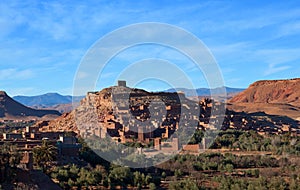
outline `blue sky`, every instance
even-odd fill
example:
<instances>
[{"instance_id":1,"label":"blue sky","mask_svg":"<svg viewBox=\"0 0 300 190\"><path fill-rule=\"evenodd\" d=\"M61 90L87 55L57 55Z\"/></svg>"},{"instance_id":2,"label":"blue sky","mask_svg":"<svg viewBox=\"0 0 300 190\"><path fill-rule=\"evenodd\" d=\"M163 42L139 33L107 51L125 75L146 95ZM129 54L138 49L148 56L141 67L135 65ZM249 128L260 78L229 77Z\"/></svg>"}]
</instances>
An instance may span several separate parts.
<instances>
[{"instance_id":1,"label":"blue sky","mask_svg":"<svg viewBox=\"0 0 300 190\"><path fill-rule=\"evenodd\" d=\"M0 5L0 89L7 91L9 95L34 95L49 92L58 92L62 94L72 94L73 80L81 60L89 48L100 38L114 30L127 25L142 22L161 22L171 24L183 28L197 36L211 51L220 67L223 74L225 85L232 87L246 87L254 81L265 79L280 79L300 77L300 3L296 1L284 2L280 1L265 2L253 1L104 1L29 1L1 0ZM150 54L159 57L172 52L161 47L141 47L137 51L135 47L114 60L120 64L128 62L131 55L139 54L141 59L146 50L152 49ZM120 67L112 62L103 75L108 79L99 81L96 90L112 85ZM146 83L140 87L150 88L148 90L163 89L164 85ZM200 78L195 87L205 87L206 84L202 76L191 75L194 81Z\"/></svg>"}]
</instances>

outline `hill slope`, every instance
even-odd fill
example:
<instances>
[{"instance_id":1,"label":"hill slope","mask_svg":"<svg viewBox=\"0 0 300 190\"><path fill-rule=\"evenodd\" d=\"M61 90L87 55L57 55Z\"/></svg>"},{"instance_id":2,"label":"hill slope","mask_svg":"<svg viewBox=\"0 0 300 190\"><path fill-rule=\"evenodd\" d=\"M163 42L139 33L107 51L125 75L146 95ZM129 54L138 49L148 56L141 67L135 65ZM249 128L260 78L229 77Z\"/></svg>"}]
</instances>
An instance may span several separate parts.
<instances>
[{"instance_id":1,"label":"hill slope","mask_svg":"<svg viewBox=\"0 0 300 190\"><path fill-rule=\"evenodd\" d=\"M38 110L27 107L17 102L7 95L6 92L2 91L0 91L0 118L8 118L19 117L17 118L24 117L30 117L28 116L37 117L42 117L46 115L59 115L61 114L57 111L53 110Z\"/></svg>"},{"instance_id":2,"label":"hill slope","mask_svg":"<svg viewBox=\"0 0 300 190\"><path fill-rule=\"evenodd\" d=\"M284 115L295 119L300 120L299 109L300 111L300 78L295 79L285 80L270 80L258 81L252 84L244 91L235 96L229 100L228 108L235 111L244 111L250 113L261 111L269 114L278 115Z\"/></svg>"},{"instance_id":3,"label":"hill slope","mask_svg":"<svg viewBox=\"0 0 300 190\"><path fill-rule=\"evenodd\" d=\"M142 99L146 101L154 99L167 99L164 101L173 103L179 101L177 93L157 92L148 92L141 89L132 89L125 87L110 87L102 90L98 92L91 92L87 93L86 97L82 99L79 106L74 110L72 112L63 114L62 116L54 120L49 122L48 126L44 126L42 130L47 131L73 131L78 133L80 129L76 128L79 126L97 126L99 121L102 122L108 118L114 118L114 111L116 111L118 106L127 109L129 108L116 101L123 98L117 96L124 93L130 91L130 96L135 97L132 99L143 97ZM134 100L135 106L141 102ZM113 96L117 97L119 98L114 99Z\"/></svg>"},{"instance_id":4,"label":"hill slope","mask_svg":"<svg viewBox=\"0 0 300 190\"><path fill-rule=\"evenodd\" d=\"M180 114L181 109L187 109L185 113L189 113L189 109L196 105L200 110L199 121L204 128L205 123L211 114L211 103L203 102L194 102L182 97L180 101L176 98L177 94L175 93L158 92L152 93L137 89L130 89L133 93L130 99L130 106L135 108L128 111L129 107L122 104L127 101L126 96L123 96L122 93L113 95L116 89L121 92L127 88L123 89L119 87L111 87L102 90L99 92L89 92L85 98L81 101L79 106L74 110L72 112L63 114L62 116L42 126L41 131L72 131L80 134L80 130L84 131L88 130L88 134L93 134L96 130L93 128L100 126L111 130L110 124L114 123L116 124L111 126L117 126L116 134L123 131L122 125L127 126L131 126L135 125L130 117L119 117L128 114L135 117L133 120L137 120L147 116L146 112L140 111L148 108L140 105L150 102L156 102L157 99L163 100L164 104L176 108L167 115ZM299 122L288 117L282 116L270 115L260 111L261 110L256 110L250 114L244 112L244 107L237 107L237 111L226 110L224 121L222 125L222 129L239 129L250 130L248 129L259 130L266 129L275 133L280 131L286 125L294 129L298 129L299 125ZM161 112L157 112L152 112L152 119L159 121L164 117ZM166 119L166 124L170 124L175 119ZM183 108L175 107L179 104L183 104ZM120 98L115 99L112 97L117 95ZM283 106L284 108L289 109L289 106ZM218 105L222 108L222 104L216 103ZM211 127L209 124L205 127Z\"/></svg>"},{"instance_id":5,"label":"hill slope","mask_svg":"<svg viewBox=\"0 0 300 190\"><path fill-rule=\"evenodd\" d=\"M234 97L228 102L233 103L271 103L290 104L294 106L300 106L300 78L296 78L298 79L282 80L270 80L258 81L252 84L244 91L240 93Z\"/></svg>"}]
</instances>

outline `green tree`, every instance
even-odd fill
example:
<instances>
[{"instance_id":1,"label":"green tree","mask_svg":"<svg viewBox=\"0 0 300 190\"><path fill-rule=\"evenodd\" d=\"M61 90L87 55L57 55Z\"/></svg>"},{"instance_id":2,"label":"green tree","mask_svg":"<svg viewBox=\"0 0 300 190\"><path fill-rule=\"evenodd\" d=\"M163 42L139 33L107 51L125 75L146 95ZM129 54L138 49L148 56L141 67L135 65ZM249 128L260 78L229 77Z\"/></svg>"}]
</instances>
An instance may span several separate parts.
<instances>
[{"instance_id":1,"label":"green tree","mask_svg":"<svg viewBox=\"0 0 300 190\"><path fill-rule=\"evenodd\" d=\"M145 175L137 171L133 173L133 177L134 185L135 187L139 187L139 186L141 187L145 185Z\"/></svg>"},{"instance_id":2,"label":"green tree","mask_svg":"<svg viewBox=\"0 0 300 190\"><path fill-rule=\"evenodd\" d=\"M98 184L102 183L102 180L105 179L103 178L107 176L107 173L104 167L100 165L96 165L95 169L93 170L93 174Z\"/></svg>"},{"instance_id":3,"label":"green tree","mask_svg":"<svg viewBox=\"0 0 300 190\"><path fill-rule=\"evenodd\" d=\"M95 181L96 181L94 176L91 172L84 168L81 168L77 179L77 184L80 186L85 186L92 185L96 183Z\"/></svg>"},{"instance_id":4,"label":"green tree","mask_svg":"<svg viewBox=\"0 0 300 190\"><path fill-rule=\"evenodd\" d=\"M186 180L171 182L169 186L169 189L174 190L197 190L199 189L196 183L194 183L196 182L189 179L188 179Z\"/></svg>"},{"instance_id":5,"label":"green tree","mask_svg":"<svg viewBox=\"0 0 300 190\"><path fill-rule=\"evenodd\" d=\"M234 168L232 164L226 164L225 168L226 166L226 171L231 173L232 172Z\"/></svg>"},{"instance_id":6,"label":"green tree","mask_svg":"<svg viewBox=\"0 0 300 190\"><path fill-rule=\"evenodd\" d=\"M146 174L148 175L145 177L145 185L149 185L152 180L152 176L150 174Z\"/></svg>"},{"instance_id":7,"label":"green tree","mask_svg":"<svg viewBox=\"0 0 300 190\"><path fill-rule=\"evenodd\" d=\"M33 157L35 162L38 166L42 167L43 171L44 170L46 165L47 167L51 162L56 160L57 152L57 148L49 143L49 141L45 140L43 140L41 146L37 146L33 148Z\"/></svg>"},{"instance_id":8,"label":"green tree","mask_svg":"<svg viewBox=\"0 0 300 190\"><path fill-rule=\"evenodd\" d=\"M162 172L161 176L165 181L166 177L166 173L164 172Z\"/></svg>"},{"instance_id":9,"label":"green tree","mask_svg":"<svg viewBox=\"0 0 300 190\"><path fill-rule=\"evenodd\" d=\"M78 176L80 170L79 169L75 164L72 164L69 170L69 175L72 180L75 180Z\"/></svg>"},{"instance_id":10,"label":"green tree","mask_svg":"<svg viewBox=\"0 0 300 190\"><path fill-rule=\"evenodd\" d=\"M69 178L69 174L67 169L66 169L60 168L62 169L59 169L57 174L56 177L60 182L66 182Z\"/></svg>"},{"instance_id":11,"label":"green tree","mask_svg":"<svg viewBox=\"0 0 300 190\"><path fill-rule=\"evenodd\" d=\"M126 187L127 185L132 183L132 174L129 168L127 167L114 167L110 172L109 177L109 181L111 185L112 186L119 185L123 187Z\"/></svg>"},{"instance_id":12,"label":"green tree","mask_svg":"<svg viewBox=\"0 0 300 190\"><path fill-rule=\"evenodd\" d=\"M149 189L152 190L156 190L156 185L154 183L150 183L149 185Z\"/></svg>"},{"instance_id":13,"label":"green tree","mask_svg":"<svg viewBox=\"0 0 300 190\"><path fill-rule=\"evenodd\" d=\"M176 169L174 174L176 178L178 178L182 177L183 174L181 170L180 169Z\"/></svg>"},{"instance_id":14,"label":"green tree","mask_svg":"<svg viewBox=\"0 0 300 190\"><path fill-rule=\"evenodd\" d=\"M2 174L0 174L0 181L4 181L4 179L9 180L15 173L16 166L20 163L21 158L21 154L18 151L16 146L4 143L4 145L0 146L0 171L2 170L4 171L3 176L5 176L2 180Z\"/></svg>"},{"instance_id":15,"label":"green tree","mask_svg":"<svg viewBox=\"0 0 300 190\"><path fill-rule=\"evenodd\" d=\"M202 130L198 129L197 129L193 135L190 141L189 140L189 144L197 144L201 143L202 139L204 136L204 134Z\"/></svg>"}]
</instances>

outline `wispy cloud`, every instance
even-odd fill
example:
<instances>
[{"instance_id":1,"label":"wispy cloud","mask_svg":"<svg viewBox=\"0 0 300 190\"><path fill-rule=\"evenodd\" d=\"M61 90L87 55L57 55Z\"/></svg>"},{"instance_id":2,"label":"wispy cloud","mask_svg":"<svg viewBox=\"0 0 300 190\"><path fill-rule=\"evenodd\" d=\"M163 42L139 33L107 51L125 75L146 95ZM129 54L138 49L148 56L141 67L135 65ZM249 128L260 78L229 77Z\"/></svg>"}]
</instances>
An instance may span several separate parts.
<instances>
[{"instance_id":1,"label":"wispy cloud","mask_svg":"<svg viewBox=\"0 0 300 190\"><path fill-rule=\"evenodd\" d=\"M278 38L281 37L292 35L299 34L300 28L300 21L293 21L291 22L285 23L280 26L278 30L277 35Z\"/></svg>"},{"instance_id":2,"label":"wispy cloud","mask_svg":"<svg viewBox=\"0 0 300 190\"><path fill-rule=\"evenodd\" d=\"M0 80L14 80L18 79L18 80L22 79L26 79L30 78L34 76L34 72L33 74L32 70L26 69L28 70L19 70L15 68L11 68L7 69L4 69L0 70Z\"/></svg>"},{"instance_id":3,"label":"wispy cloud","mask_svg":"<svg viewBox=\"0 0 300 190\"><path fill-rule=\"evenodd\" d=\"M264 76L266 76L285 71L292 68L292 64L290 63L296 62L300 62L300 53L299 55L300 49L298 48L290 48L286 49L264 49L258 50L255 52L255 56L259 56L263 63L267 64L267 67L264 72Z\"/></svg>"},{"instance_id":4,"label":"wispy cloud","mask_svg":"<svg viewBox=\"0 0 300 190\"><path fill-rule=\"evenodd\" d=\"M300 54L300 23L300 11L298 2L250 3L214 1L203 2L195 1L175 1L171 4L164 1L158 3L154 1L133 2L129 1L118 2L93 0L76 2L60 1L3 0L0 4L0 77L2 88L12 89L12 83L16 84L14 88L24 88L25 82L19 84L15 82L21 79L30 79L30 85L45 91L49 89L62 89L71 88L73 79L81 59L87 49L97 40L104 35L120 27L139 22L163 22L182 27L189 31L205 42L215 56L222 69L226 82L231 86L248 86L248 81L254 81L258 78L276 77L285 72L285 78L292 77L287 71L294 71L299 70ZM107 71L104 77L108 79L113 76L110 72L120 72L127 67L120 64L135 62L145 58L154 58L167 59L185 70L193 79L198 77L193 63L179 53L158 46L150 51L145 48L139 51L127 51L119 55L117 60L107 67ZM159 37L164 38L172 36L176 39L174 35L161 33ZM194 53L201 51L194 47L189 47ZM123 37L128 37L136 33L129 32ZM148 31L138 31L146 35ZM112 85L109 81L102 85ZM187 44L183 40L182 47ZM42 82L48 85L38 85Z\"/></svg>"},{"instance_id":5,"label":"wispy cloud","mask_svg":"<svg viewBox=\"0 0 300 190\"><path fill-rule=\"evenodd\" d=\"M291 68L290 66L276 66L272 64L271 63L265 72L264 71L264 76L266 76L280 72L284 71Z\"/></svg>"}]
</instances>

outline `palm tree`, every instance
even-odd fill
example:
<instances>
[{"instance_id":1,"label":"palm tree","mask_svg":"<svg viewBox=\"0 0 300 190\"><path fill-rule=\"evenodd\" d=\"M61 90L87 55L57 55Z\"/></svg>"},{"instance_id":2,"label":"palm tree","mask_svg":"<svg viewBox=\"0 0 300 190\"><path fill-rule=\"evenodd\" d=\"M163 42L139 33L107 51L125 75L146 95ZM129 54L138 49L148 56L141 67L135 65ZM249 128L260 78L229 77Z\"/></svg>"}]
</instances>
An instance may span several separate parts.
<instances>
[{"instance_id":1,"label":"palm tree","mask_svg":"<svg viewBox=\"0 0 300 190\"><path fill-rule=\"evenodd\" d=\"M0 177L0 181L3 181L4 178L9 179L10 179L10 177L14 175L16 167L20 162L21 158L21 154L18 151L16 146L9 144L5 143L1 146L0 147L0 173L1 171ZM3 170L3 174L2 172Z\"/></svg>"},{"instance_id":2,"label":"palm tree","mask_svg":"<svg viewBox=\"0 0 300 190\"><path fill-rule=\"evenodd\" d=\"M49 141L45 140L43 140L41 146L38 146L34 147L33 151L33 155L35 163L39 166L42 167L43 170L45 166L46 166L51 162L56 160L57 152L57 148L49 143Z\"/></svg>"}]
</instances>

